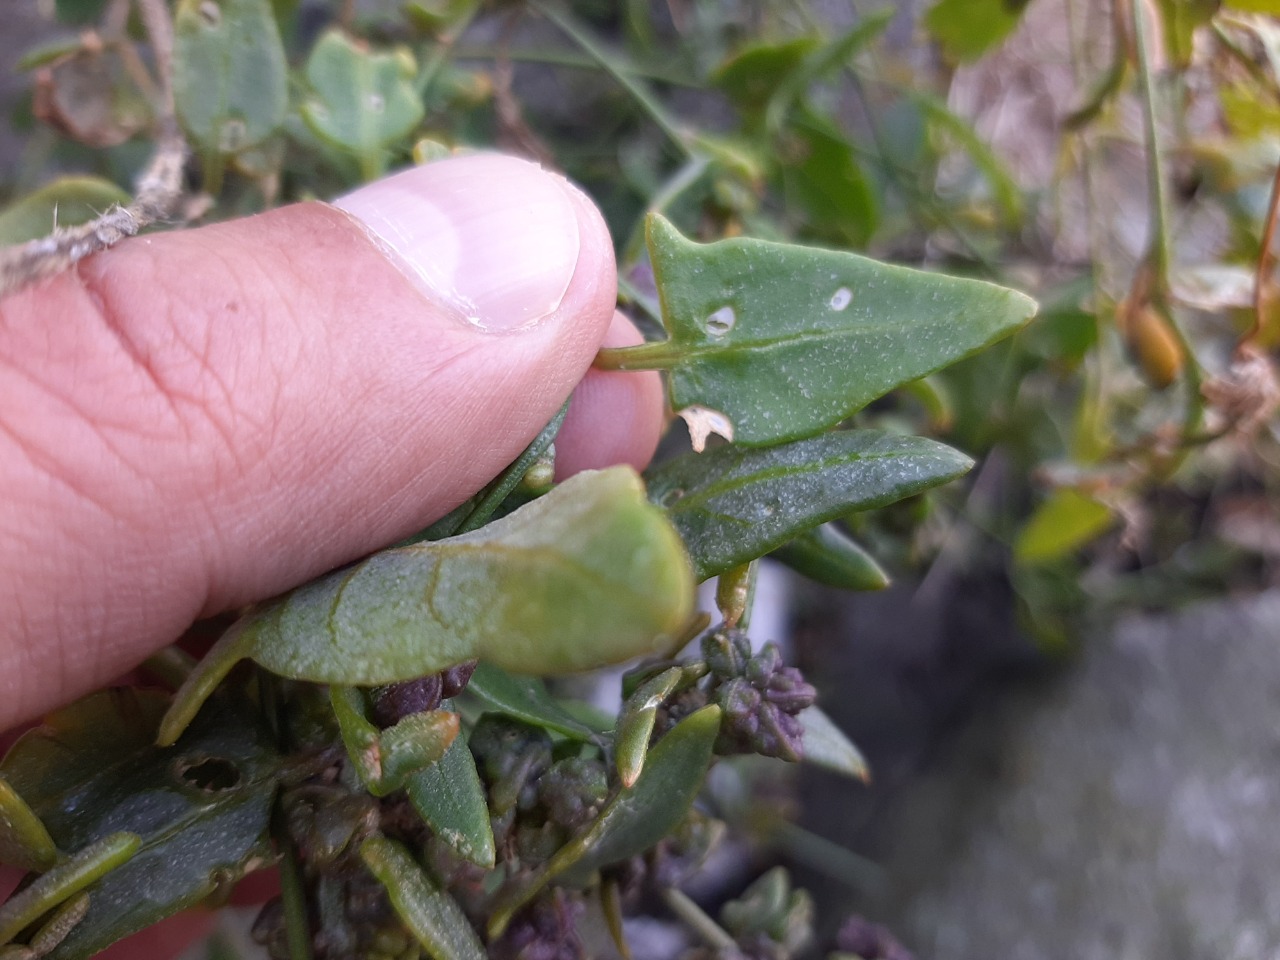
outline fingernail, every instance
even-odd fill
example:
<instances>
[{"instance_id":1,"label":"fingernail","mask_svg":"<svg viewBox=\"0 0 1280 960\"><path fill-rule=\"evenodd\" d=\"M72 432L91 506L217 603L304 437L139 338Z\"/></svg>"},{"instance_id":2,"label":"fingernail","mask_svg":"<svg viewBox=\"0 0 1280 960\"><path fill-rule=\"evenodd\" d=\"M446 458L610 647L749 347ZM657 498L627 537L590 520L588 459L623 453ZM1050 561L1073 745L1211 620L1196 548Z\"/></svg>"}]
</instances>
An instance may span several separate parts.
<instances>
[{"instance_id":1,"label":"fingernail","mask_svg":"<svg viewBox=\"0 0 1280 960\"><path fill-rule=\"evenodd\" d=\"M462 320L489 331L507 331L536 323L558 309L576 268L579 252L578 219L567 188L559 178L530 163L505 156L480 154L455 158L413 168L364 186L334 203L357 219L398 266L432 299L457 312Z\"/></svg>"}]
</instances>

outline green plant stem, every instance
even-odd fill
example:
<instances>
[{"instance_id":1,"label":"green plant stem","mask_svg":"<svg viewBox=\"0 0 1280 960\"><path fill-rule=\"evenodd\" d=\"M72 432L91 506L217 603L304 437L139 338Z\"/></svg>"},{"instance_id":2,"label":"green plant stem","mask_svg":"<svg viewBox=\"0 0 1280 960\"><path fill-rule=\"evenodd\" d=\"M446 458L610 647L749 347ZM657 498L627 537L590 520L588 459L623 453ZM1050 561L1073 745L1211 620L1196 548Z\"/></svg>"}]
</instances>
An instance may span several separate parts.
<instances>
[{"instance_id":1,"label":"green plant stem","mask_svg":"<svg viewBox=\"0 0 1280 960\"><path fill-rule=\"evenodd\" d=\"M636 102L677 147L689 158L693 158L696 154L681 129L648 89L629 73L618 66L616 60L585 28L569 15L556 9L550 5L535 0L529 5L551 22L575 43L586 54L603 68Z\"/></svg>"},{"instance_id":2,"label":"green plant stem","mask_svg":"<svg viewBox=\"0 0 1280 960\"><path fill-rule=\"evenodd\" d=\"M1258 258L1255 273L1253 304L1253 321L1249 328L1240 338L1237 350L1246 347L1260 335L1265 325L1265 301L1266 283L1270 276L1272 260L1271 252L1277 227L1277 221L1280 216L1280 164L1275 173L1267 212L1260 241Z\"/></svg>"},{"instance_id":3,"label":"green plant stem","mask_svg":"<svg viewBox=\"0 0 1280 960\"><path fill-rule=\"evenodd\" d=\"M650 199L645 212L665 212L678 197L702 179L710 165L710 158L704 155L694 155L671 176L664 183ZM624 264L633 263L637 259L645 238L645 216L641 216L624 246L620 262Z\"/></svg>"},{"instance_id":4,"label":"green plant stem","mask_svg":"<svg viewBox=\"0 0 1280 960\"><path fill-rule=\"evenodd\" d=\"M470 5L438 40L431 45L430 51L422 60L422 66L414 79L415 92L421 100L425 98L434 80L453 51L455 42L467 28L479 10L480 4L478 0Z\"/></svg>"},{"instance_id":5,"label":"green plant stem","mask_svg":"<svg viewBox=\"0 0 1280 960\"><path fill-rule=\"evenodd\" d=\"M851 64L844 64L842 71L859 103L874 148L872 152L854 145L855 152L862 158L873 162L881 174L903 199L916 221L927 221L930 227L940 226L952 235L989 277L996 278L1000 275L997 266L968 235L956 219L935 197L912 182L913 171L905 170L890 159L885 136L879 120L873 109L859 70ZM811 30L820 30L821 26L805 4L795 2L792 7ZM873 47L865 52L875 66L875 72L881 79L886 73L879 67L877 52ZM875 17L876 12L864 13L853 6L862 18ZM876 75L872 81L881 82Z\"/></svg>"},{"instance_id":6,"label":"green plant stem","mask_svg":"<svg viewBox=\"0 0 1280 960\"><path fill-rule=\"evenodd\" d=\"M531 49L513 49L506 53L507 58L515 62L531 63L575 69L597 71L603 68L596 58L558 51L550 51ZM703 85L688 77L639 66L629 61L620 61L615 58L613 68L634 77L700 91ZM497 60L500 54L496 47L481 44L454 47L454 59L459 60Z\"/></svg>"},{"instance_id":7,"label":"green plant stem","mask_svg":"<svg viewBox=\"0 0 1280 960\"><path fill-rule=\"evenodd\" d=\"M483 496L472 511L461 523L453 535L459 535L470 532L485 524L506 498L519 484L525 474L550 446L567 416L570 401L566 401L557 413L539 435Z\"/></svg>"},{"instance_id":8,"label":"green plant stem","mask_svg":"<svg viewBox=\"0 0 1280 960\"><path fill-rule=\"evenodd\" d=\"M140 667L166 687L172 690L178 689L190 674L195 665L195 658L177 646L170 646L162 649L145 660Z\"/></svg>"},{"instance_id":9,"label":"green plant stem","mask_svg":"<svg viewBox=\"0 0 1280 960\"><path fill-rule=\"evenodd\" d=\"M1153 275L1155 299L1165 308L1168 324L1184 355L1183 379L1186 393L1182 431L1185 436L1195 433L1203 421L1204 403L1201 393L1202 374L1193 348L1181 326L1167 309L1172 245L1169 225L1166 172L1158 122L1156 79L1153 74L1148 46L1146 6L1140 0L1133 0L1131 10L1144 110L1151 212L1149 265ZM1170 469L1175 469L1184 458L1185 454L1176 457Z\"/></svg>"},{"instance_id":10,"label":"green plant stem","mask_svg":"<svg viewBox=\"0 0 1280 960\"><path fill-rule=\"evenodd\" d=\"M667 340L628 347L603 348L597 353L593 365L599 369L628 371L670 369L678 365L688 352Z\"/></svg>"},{"instance_id":11,"label":"green plant stem","mask_svg":"<svg viewBox=\"0 0 1280 960\"><path fill-rule=\"evenodd\" d=\"M1166 178L1163 150L1158 130L1158 96L1147 43L1147 22L1144 3L1135 0L1131 5L1132 19L1141 85L1145 125L1150 201L1150 258L1156 276L1157 288L1163 296L1168 287L1168 272L1171 261L1171 245L1167 214Z\"/></svg>"},{"instance_id":12,"label":"green plant stem","mask_svg":"<svg viewBox=\"0 0 1280 960\"><path fill-rule=\"evenodd\" d=\"M624 276L619 276L617 281L619 293L628 300L636 305L649 317L654 321L661 325L662 319L660 303L653 297L637 288L633 283Z\"/></svg>"},{"instance_id":13,"label":"green plant stem","mask_svg":"<svg viewBox=\"0 0 1280 960\"><path fill-rule=\"evenodd\" d=\"M1083 122L1074 134L1080 150L1080 175L1087 230L1089 257L1089 274L1094 297L1098 298L1105 285L1101 270L1103 241L1100 235L1091 137ZM1090 352L1085 361L1082 406L1091 405L1089 420L1105 427L1106 385L1108 377L1099 311L1095 309L1090 315L1098 348ZM1082 84L1085 72L1086 52L1079 38L1089 35L1079 23L1076 0L1068 0L1067 11L1072 70L1077 86ZM1121 23L1118 15L1111 19L1117 59L1125 63L1124 40L1120 32ZM1102 438L1090 436L1088 460L1097 460ZM1080 460L1082 437L1077 433L1072 440L1072 455Z\"/></svg>"},{"instance_id":14,"label":"green plant stem","mask_svg":"<svg viewBox=\"0 0 1280 960\"><path fill-rule=\"evenodd\" d=\"M738 946L735 940L717 923L691 899L677 888L665 886L660 893L663 900L671 911L710 946L718 950L737 952Z\"/></svg>"},{"instance_id":15,"label":"green plant stem","mask_svg":"<svg viewBox=\"0 0 1280 960\"><path fill-rule=\"evenodd\" d=\"M281 832L276 839L281 843L283 855L279 866L282 903L285 922L286 936L290 960L313 960L310 926L297 851L290 840Z\"/></svg>"},{"instance_id":16,"label":"green plant stem","mask_svg":"<svg viewBox=\"0 0 1280 960\"><path fill-rule=\"evenodd\" d=\"M138 835L127 832L116 832L94 842L39 876L34 881L0 905L0 946L7 944L23 930L44 915L131 859L141 847L142 841Z\"/></svg>"},{"instance_id":17,"label":"green plant stem","mask_svg":"<svg viewBox=\"0 0 1280 960\"><path fill-rule=\"evenodd\" d=\"M844 847L786 820L779 819L772 829L772 839L790 857L862 893L875 896L885 891L887 877L884 869L870 859L863 857Z\"/></svg>"}]
</instances>

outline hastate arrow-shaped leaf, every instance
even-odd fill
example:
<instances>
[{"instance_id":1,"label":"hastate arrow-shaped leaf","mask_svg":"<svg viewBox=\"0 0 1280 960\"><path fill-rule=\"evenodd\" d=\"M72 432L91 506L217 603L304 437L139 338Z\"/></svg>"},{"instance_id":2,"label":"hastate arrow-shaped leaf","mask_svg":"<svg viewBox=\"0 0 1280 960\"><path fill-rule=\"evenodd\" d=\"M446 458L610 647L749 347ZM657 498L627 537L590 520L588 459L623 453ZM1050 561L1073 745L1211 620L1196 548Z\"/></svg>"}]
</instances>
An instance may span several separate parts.
<instances>
[{"instance_id":1,"label":"hastate arrow-shaped leaf","mask_svg":"<svg viewBox=\"0 0 1280 960\"><path fill-rule=\"evenodd\" d=\"M736 443L760 446L814 435L834 425L892 389L925 376L979 350L1022 326L1035 314L1036 303L1022 294L993 284L888 265L849 253L740 238L699 245L685 238L661 215L651 214L647 224L649 248L669 341L602 350L596 365L616 369L668 369L671 407L700 409L720 414Z\"/></svg>"},{"instance_id":2,"label":"hastate arrow-shaped leaf","mask_svg":"<svg viewBox=\"0 0 1280 960\"><path fill-rule=\"evenodd\" d=\"M724 572L778 548L806 530L857 510L877 508L964 475L972 465L970 458L936 441L868 430L838 431L765 449L748 449L735 445L720 446L700 454L687 454L656 467L647 477L650 499L665 508L684 541L699 580Z\"/></svg>"}]
</instances>

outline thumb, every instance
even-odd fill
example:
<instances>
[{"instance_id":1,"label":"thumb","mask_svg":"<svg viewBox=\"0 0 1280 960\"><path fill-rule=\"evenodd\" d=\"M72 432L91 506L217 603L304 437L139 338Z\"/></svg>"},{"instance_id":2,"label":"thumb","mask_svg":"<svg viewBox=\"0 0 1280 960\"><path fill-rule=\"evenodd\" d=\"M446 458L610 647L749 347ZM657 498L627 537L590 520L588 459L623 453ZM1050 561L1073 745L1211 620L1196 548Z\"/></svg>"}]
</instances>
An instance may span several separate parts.
<instances>
[{"instance_id":1,"label":"thumb","mask_svg":"<svg viewBox=\"0 0 1280 960\"><path fill-rule=\"evenodd\" d=\"M303 204L235 222L138 239L81 262L76 270L0 302L0 612L0 729L111 679L181 633L195 618L269 596L413 532L465 499L512 460L557 410L586 370L612 319L616 279L611 243L596 208L565 181L522 161L478 154L419 167L363 188L333 205ZM647 407L639 417L651 426L660 415L651 388L618 401ZM610 456L640 460L652 451L619 451L613 439Z\"/></svg>"}]
</instances>

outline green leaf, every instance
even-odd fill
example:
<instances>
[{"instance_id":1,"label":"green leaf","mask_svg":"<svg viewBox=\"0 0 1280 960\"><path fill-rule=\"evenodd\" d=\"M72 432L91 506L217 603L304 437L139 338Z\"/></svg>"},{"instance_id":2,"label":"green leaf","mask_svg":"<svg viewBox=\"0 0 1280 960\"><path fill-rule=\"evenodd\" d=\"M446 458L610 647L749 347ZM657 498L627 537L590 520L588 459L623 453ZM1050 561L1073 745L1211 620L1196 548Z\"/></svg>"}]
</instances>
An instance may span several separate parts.
<instances>
[{"instance_id":1,"label":"green leaf","mask_svg":"<svg viewBox=\"0 0 1280 960\"><path fill-rule=\"evenodd\" d=\"M302 115L310 130L330 144L360 157L365 176L376 175L383 169L387 147L409 135L422 119L424 110L412 82L416 70L411 59L392 53L376 53L348 38L340 30L329 30L316 44L306 64L306 77L315 95L302 104Z\"/></svg>"},{"instance_id":2,"label":"green leaf","mask_svg":"<svg viewBox=\"0 0 1280 960\"><path fill-rule=\"evenodd\" d=\"M36 815L4 778L0 776L0 864L17 867L25 871L44 871L52 867L58 858L57 848L44 826Z\"/></svg>"},{"instance_id":3,"label":"green leaf","mask_svg":"<svg viewBox=\"0 0 1280 960\"><path fill-rule=\"evenodd\" d=\"M1014 558L1022 564L1033 565L1051 562L1062 558L1104 533L1114 523L1111 508L1071 488L1063 488L1054 492L1037 508L1019 534L1014 547Z\"/></svg>"},{"instance_id":4,"label":"green leaf","mask_svg":"<svg viewBox=\"0 0 1280 960\"><path fill-rule=\"evenodd\" d=\"M44 915L115 869L128 862L138 851L141 841L137 835L126 832L117 832L102 838L38 876L31 884L11 896L0 908L0 946L9 943L24 929Z\"/></svg>"},{"instance_id":5,"label":"green leaf","mask_svg":"<svg viewBox=\"0 0 1280 960\"><path fill-rule=\"evenodd\" d=\"M810 706L798 715L803 727L803 761L865 782L870 780L869 768L862 754L826 714L816 706Z\"/></svg>"},{"instance_id":6,"label":"green leaf","mask_svg":"<svg viewBox=\"0 0 1280 960\"><path fill-rule=\"evenodd\" d=\"M438 889L402 845L376 834L361 843L360 854L367 867L387 890L394 910L409 930L434 960L485 960L486 954L462 910L449 894Z\"/></svg>"},{"instance_id":7,"label":"green leaf","mask_svg":"<svg viewBox=\"0 0 1280 960\"><path fill-rule=\"evenodd\" d=\"M102 17L107 0L55 0L54 6L57 18L61 22L68 25L85 26L99 22Z\"/></svg>"},{"instance_id":8,"label":"green leaf","mask_svg":"<svg viewBox=\"0 0 1280 960\"><path fill-rule=\"evenodd\" d=\"M57 226L72 226L87 222L115 206L128 204L131 200L129 195L112 182L96 177L71 176L61 178L10 204L0 211L0 245L13 245L45 237Z\"/></svg>"},{"instance_id":9,"label":"green leaf","mask_svg":"<svg viewBox=\"0 0 1280 960\"><path fill-rule=\"evenodd\" d=\"M671 667L642 684L627 700L618 718L614 740L616 765L623 788L631 788L642 773L656 719L658 709L677 687L685 673L680 667Z\"/></svg>"},{"instance_id":10,"label":"green leaf","mask_svg":"<svg viewBox=\"0 0 1280 960\"><path fill-rule=\"evenodd\" d=\"M486 795L472 755L463 737L458 736L439 762L410 777L406 784L407 796L434 834L446 843L461 857L483 868L493 868L495 861L495 848Z\"/></svg>"},{"instance_id":11,"label":"green leaf","mask_svg":"<svg viewBox=\"0 0 1280 960\"><path fill-rule=\"evenodd\" d=\"M832 71L847 65L856 54L877 39L891 23L895 12L891 6L861 16L857 23L842 35L826 42L818 49L808 52L801 63L780 79L769 100L767 108L766 127L774 133L783 127L784 121L798 100L802 98L811 84Z\"/></svg>"},{"instance_id":12,"label":"green leaf","mask_svg":"<svg viewBox=\"0 0 1280 960\"><path fill-rule=\"evenodd\" d=\"M409 778L439 761L456 738L459 730L459 716L447 710L426 711L408 715L388 729L381 730L366 718L364 693L358 688L335 684L329 687L330 697L345 748L365 787L374 796L382 797L402 788Z\"/></svg>"},{"instance_id":13,"label":"green leaf","mask_svg":"<svg viewBox=\"0 0 1280 960\"><path fill-rule=\"evenodd\" d=\"M1022 222L1025 212L1025 205L1022 190L1001 157L981 138L968 121L954 113L940 99L921 93L914 93L911 98L918 106L927 123L936 131L955 143L966 154L990 187L995 204L1006 224L1014 226Z\"/></svg>"},{"instance_id":14,"label":"green leaf","mask_svg":"<svg viewBox=\"0 0 1280 960\"><path fill-rule=\"evenodd\" d=\"M720 64L712 73L711 82L732 99L737 106L750 114L762 115L769 102L788 77L795 73L812 53L820 48L821 40L816 37L801 37L779 42L766 42L753 44L744 48Z\"/></svg>"},{"instance_id":15,"label":"green leaf","mask_svg":"<svg viewBox=\"0 0 1280 960\"><path fill-rule=\"evenodd\" d=\"M554 878L567 873L571 882L606 866L645 852L674 830L684 819L700 789L712 757L712 749L720 729L721 709L711 704L683 719L650 750L644 770L632 788L621 790L584 832L562 847L532 879L504 896L494 905L489 924L490 937L498 937L514 915Z\"/></svg>"},{"instance_id":16,"label":"green leaf","mask_svg":"<svg viewBox=\"0 0 1280 960\"><path fill-rule=\"evenodd\" d=\"M773 552L772 556L794 570L819 583L837 588L858 591L871 591L884 589L891 583L890 579L873 557L836 525L827 523L805 532Z\"/></svg>"},{"instance_id":17,"label":"green leaf","mask_svg":"<svg viewBox=\"0 0 1280 960\"><path fill-rule=\"evenodd\" d=\"M1002 41L1016 28L1029 0L940 0L925 14L924 23L950 58L962 61L973 61Z\"/></svg>"},{"instance_id":18,"label":"green leaf","mask_svg":"<svg viewBox=\"0 0 1280 960\"><path fill-rule=\"evenodd\" d=\"M836 424L886 392L976 352L1023 325L1035 312L1035 302L1020 294L985 282L954 278L883 264L852 254L749 239L731 239L701 246L682 237L668 221L655 214L648 218L648 241L669 341L601 351L596 365L621 369L668 368L670 398L674 409L697 408L713 412L729 421L721 431L742 444L761 445L812 435Z\"/></svg>"},{"instance_id":19,"label":"green leaf","mask_svg":"<svg viewBox=\"0 0 1280 960\"><path fill-rule=\"evenodd\" d=\"M287 63L269 0L180 0L174 19L174 97L178 115L192 140L207 155L231 155L262 142L282 126L287 108Z\"/></svg>"},{"instance_id":20,"label":"green leaf","mask_svg":"<svg viewBox=\"0 0 1280 960\"><path fill-rule=\"evenodd\" d=\"M1210 21L1221 5L1221 0L1157 0L1164 31L1169 57L1177 67L1189 66L1193 54L1194 34L1197 29Z\"/></svg>"},{"instance_id":21,"label":"green leaf","mask_svg":"<svg viewBox=\"0 0 1280 960\"><path fill-rule=\"evenodd\" d=\"M592 728L564 709L556 698L549 693L544 682L538 678L515 676L491 664L481 663L477 667L464 692L477 698L490 710L504 714L569 738L585 742L593 740L600 731Z\"/></svg>"},{"instance_id":22,"label":"green leaf","mask_svg":"<svg viewBox=\"0 0 1280 960\"><path fill-rule=\"evenodd\" d=\"M856 158L853 147L834 123L809 111L802 111L791 129L788 151L797 154L795 161L782 166L782 177L789 200L805 208L808 227L820 238L858 247L865 246L878 226L880 215L878 197Z\"/></svg>"},{"instance_id":23,"label":"green leaf","mask_svg":"<svg viewBox=\"0 0 1280 960\"><path fill-rule=\"evenodd\" d=\"M74 856L109 836L130 833L142 838L137 854L89 887L90 905L87 914L51 955L55 960L86 958L121 938L199 902L271 857L266 837L279 759L266 732L256 722L257 709L246 701L217 697L176 746L164 750L151 745L168 698L152 692L119 689L98 693L55 713L17 741L0 764L1 774L40 817L57 847Z\"/></svg>"},{"instance_id":24,"label":"green leaf","mask_svg":"<svg viewBox=\"0 0 1280 960\"><path fill-rule=\"evenodd\" d=\"M64 36L40 43L26 50L13 66L12 73L24 73L40 67L53 64L82 50L84 43L82 37L68 37Z\"/></svg>"},{"instance_id":25,"label":"green leaf","mask_svg":"<svg viewBox=\"0 0 1280 960\"><path fill-rule=\"evenodd\" d=\"M650 498L667 509L692 558L696 577L704 580L778 548L806 530L849 513L882 506L961 476L973 465L971 459L935 441L862 430L840 431L767 449L748 449L734 445L719 446L702 454L688 454L661 465L648 476Z\"/></svg>"},{"instance_id":26,"label":"green leaf","mask_svg":"<svg viewBox=\"0 0 1280 960\"><path fill-rule=\"evenodd\" d=\"M474 658L524 674L554 674L590 669L662 650L687 622L693 599L692 577L681 541L663 513L647 503L639 477L628 467L580 473L541 498L472 533L450 539L387 550L305 586L244 616L220 639L184 685L162 727L162 743L171 743L236 661L249 657L276 674L323 683L373 685L420 677Z\"/></svg>"},{"instance_id":27,"label":"green leaf","mask_svg":"<svg viewBox=\"0 0 1280 960\"><path fill-rule=\"evenodd\" d=\"M54 910L41 920L25 945L10 945L0 949L0 960L31 960L47 956L86 915L89 904L88 893L81 892L72 895L61 902Z\"/></svg>"}]
</instances>

